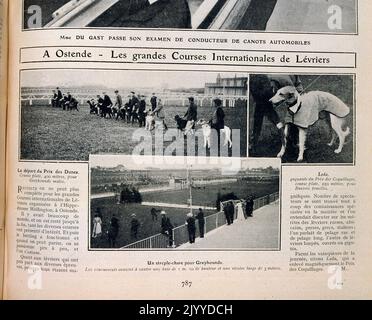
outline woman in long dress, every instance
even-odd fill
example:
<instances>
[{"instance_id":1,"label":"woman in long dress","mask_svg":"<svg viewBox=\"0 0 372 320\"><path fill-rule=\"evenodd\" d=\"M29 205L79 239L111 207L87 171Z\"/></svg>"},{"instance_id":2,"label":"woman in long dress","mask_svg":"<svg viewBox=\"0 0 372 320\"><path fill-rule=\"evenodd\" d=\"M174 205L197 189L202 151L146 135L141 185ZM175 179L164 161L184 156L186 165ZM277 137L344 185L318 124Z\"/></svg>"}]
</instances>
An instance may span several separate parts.
<instances>
[{"instance_id":1,"label":"woman in long dress","mask_svg":"<svg viewBox=\"0 0 372 320\"><path fill-rule=\"evenodd\" d=\"M238 202L240 203L237 203L236 207L237 217L237 221L241 221L245 220L243 208L242 202Z\"/></svg>"},{"instance_id":2,"label":"woman in long dress","mask_svg":"<svg viewBox=\"0 0 372 320\"><path fill-rule=\"evenodd\" d=\"M93 221L93 229L92 238L96 238L101 236L102 234L102 221L98 214L96 214Z\"/></svg>"}]
</instances>

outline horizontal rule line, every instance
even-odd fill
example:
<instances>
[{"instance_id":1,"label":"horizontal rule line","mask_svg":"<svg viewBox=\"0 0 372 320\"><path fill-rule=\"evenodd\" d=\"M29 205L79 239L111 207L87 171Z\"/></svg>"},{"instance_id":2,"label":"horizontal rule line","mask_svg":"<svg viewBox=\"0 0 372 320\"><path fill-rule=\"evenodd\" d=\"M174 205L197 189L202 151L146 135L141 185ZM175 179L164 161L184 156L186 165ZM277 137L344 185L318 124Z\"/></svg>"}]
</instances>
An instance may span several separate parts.
<instances>
[{"instance_id":1,"label":"horizontal rule line","mask_svg":"<svg viewBox=\"0 0 372 320\"><path fill-rule=\"evenodd\" d=\"M318 66L310 65L312 66L296 65L266 65L244 64L239 64L235 63L231 64L226 64L204 63L177 63L163 62L165 63L157 62L131 62L109 61L102 61L70 60L50 60L46 61L36 60L34 61L27 61L21 62L22 64L39 63L94 63L117 64L139 64L162 65L193 65L216 66L230 66L232 67L236 66L245 67L243 66L250 67L266 67L271 68L275 67L286 68L328 68L326 69L335 68L340 68L355 69L355 66L342 66L338 65L332 66Z\"/></svg>"}]
</instances>

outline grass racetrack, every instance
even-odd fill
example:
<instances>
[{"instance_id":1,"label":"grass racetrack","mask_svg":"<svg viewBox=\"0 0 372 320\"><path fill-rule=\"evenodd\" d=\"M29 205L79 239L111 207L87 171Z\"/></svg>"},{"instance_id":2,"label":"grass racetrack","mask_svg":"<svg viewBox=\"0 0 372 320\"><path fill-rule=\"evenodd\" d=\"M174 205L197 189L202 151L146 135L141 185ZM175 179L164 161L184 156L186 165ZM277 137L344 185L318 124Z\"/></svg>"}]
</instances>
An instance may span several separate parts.
<instances>
[{"instance_id":1,"label":"grass racetrack","mask_svg":"<svg viewBox=\"0 0 372 320\"><path fill-rule=\"evenodd\" d=\"M93 199L91 202L91 222L98 208L102 214L103 228L103 236L99 239L91 239L91 248L109 248L107 236L107 232L112 215L115 214L119 221L120 228L116 247L119 248L134 242L151 236L161 232L160 222L160 215L158 215L158 221L153 221L150 212L152 206L144 206L140 204L117 204L116 199L112 198L104 198L100 199ZM280 189L278 183L272 182L256 182L244 183L239 182L220 185L210 185L205 188L193 190L193 205L216 206L217 194L219 190L223 194L234 192L239 197L245 197L252 194L258 197L274 193ZM187 200L189 194L188 190L172 190L174 191L146 193L142 195L143 201L150 202L161 202L179 204L187 204ZM164 209L167 213L174 227L176 227L184 224L186 215L190 209L166 208L155 207L158 209ZM141 225L139 229L138 239L131 239L130 232L130 228L131 214L135 213ZM215 213L216 211L210 211L204 210L205 216Z\"/></svg>"},{"instance_id":2,"label":"grass racetrack","mask_svg":"<svg viewBox=\"0 0 372 320\"><path fill-rule=\"evenodd\" d=\"M59 108L53 108L34 101L32 107L27 103L22 104L21 117L21 160L42 160L87 161L90 154L132 154L132 150L138 143L132 139L133 132L138 128L138 124L128 124L122 120L106 119L89 114L89 107L85 105L80 106L80 112L74 111L64 111ZM247 156L247 108L241 106L234 108L225 108L226 117L225 121L226 125L233 129L240 129L241 137L241 156ZM187 107L165 106L166 124L171 128L177 128L174 119L175 115L184 115ZM210 119L213 111L210 107L198 107L198 118ZM165 147L172 142L165 142Z\"/></svg>"}]
</instances>

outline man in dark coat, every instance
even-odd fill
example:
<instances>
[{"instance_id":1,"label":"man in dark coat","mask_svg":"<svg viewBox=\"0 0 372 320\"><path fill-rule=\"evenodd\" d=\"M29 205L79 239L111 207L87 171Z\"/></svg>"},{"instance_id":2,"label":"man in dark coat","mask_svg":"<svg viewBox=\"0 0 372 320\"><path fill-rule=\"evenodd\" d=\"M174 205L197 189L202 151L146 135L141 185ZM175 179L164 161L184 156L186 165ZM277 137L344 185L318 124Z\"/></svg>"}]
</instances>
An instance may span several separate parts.
<instances>
[{"instance_id":1,"label":"man in dark coat","mask_svg":"<svg viewBox=\"0 0 372 320\"><path fill-rule=\"evenodd\" d=\"M88 25L91 27L118 27L141 28L191 28L191 15L187 0L159 0L155 1L143 0L120 0L105 12Z\"/></svg>"},{"instance_id":2,"label":"man in dark coat","mask_svg":"<svg viewBox=\"0 0 372 320\"><path fill-rule=\"evenodd\" d=\"M151 111L154 111L157 107L157 95L156 97L155 93L153 93L151 99L150 98L151 107Z\"/></svg>"},{"instance_id":3,"label":"man in dark coat","mask_svg":"<svg viewBox=\"0 0 372 320\"><path fill-rule=\"evenodd\" d=\"M194 218L192 213L191 212L187 214L186 223L188 232L189 240L190 244L195 243L195 237L196 231L195 218Z\"/></svg>"},{"instance_id":4,"label":"man in dark coat","mask_svg":"<svg viewBox=\"0 0 372 320\"><path fill-rule=\"evenodd\" d=\"M118 235L119 229L119 220L117 219L115 214L114 213L111 219L109 228L108 232L108 236L109 244L110 248L115 248L116 243L116 239Z\"/></svg>"},{"instance_id":5,"label":"man in dark coat","mask_svg":"<svg viewBox=\"0 0 372 320\"><path fill-rule=\"evenodd\" d=\"M116 120L120 119L119 118L120 116L123 120L125 116L125 110L123 110L123 101L121 95L120 95L118 90L115 90L116 100L114 105L114 109L115 107L117 112L116 116Z\"/></svg>"},{"instance_id":6,"label":"man in dark coat","mask_svg":"<svg viewBox=\"0 0 372 320\"><path fill-rule=\"evenodd\" d=\"M234 202L229 202L229 215L231 224L233 224L235 219L235 207L233 203Z\"/></svg>"},{"instance_id":7,"label":"man in dark coat","mask_svg":"<svg viewBox=\"0 0 372 320\"><path fill-rule=\"evenodd\" d=\"M109 114L110 118L112 117L111 112L111 110L110 110L113 105L113 104L110 97L105 93L107 92L103 92L103 108L104 112L103 117L106 117L107 114Z\"/></svg>"},{"instance_id":8,"label":"man in dark coat","mask_svg":"<svg viewBox=\"0 0 372 320\"><path fill-rule=\"evenodd\" d=\"M68 106L70 101L72 97L70 93L66 93L68 94L63 94L62 105L63 110L69 109L68 108Z\"/></svg>"},{"instance_id":9,"label":"man in dark coat","mask_svg":"<svg viewBox=\"0 0 372 320\"><path fill-rule=\"evenodd\" d=\"M139 103L140 102L135 92L131 92L132 96L129 102L131 111L131 120L133 125L136 120L138 121L139 119L138 115Z\"/></svg>"},{"instance_id":10,"label":"man in dark coat","mask_svg":"<svg viewBox=\"0 0 372 320\"><path fill-rule=\"evenodd\" d=\"M188 121L187 122L184 132L185 131L186 134L191 130L195 128L195 124L197 120L197 106L194 101L194 97L189 97L189 106L187 111L184 116L184 119Z\"/></svg>"},{"instance_id":11,"label":"man in dark coat","mask_svg":"<svg viewBox=\"0 0 372 320\"><path fill-rule=\"evenodd\" d=\"M253 215L254 204L254 200L252 196L249 196L246 200L246 216L248 217L252 217Z\"/></svg>"},{"instance_id":12,"label":"man in dark coat","mask_svg":"<svg viewBox=\"0 0 372 320\"><path fill-rule=\"evenodd\" d=\"M299 76L294 75L276 74L257 74L255 75L251 75L250 80L250 91L255 102L255 108L253 120L253 130L251 136L251 142L250 147L251 151L250 155L253 156L256 154L256 150L261 132L264 117L265 117L280 130L284 131L284 124L280 121L279 117L272 104L269 100L273 97L280 88L287 86L295 86L299 93L303 92L303 87Z\"/></svg>"},{"instance_id":13,"label":"man in dark coat","mask_svg":"<svg viewBox=\"0 0 372 320\"><path fill-rule=\"evenodd\" d=\"M145 126L146 114L146 105L145 96L141 96L141 98L139 102L138 113L139 128Z\"/></svg>"},{"instance_id":14,"label":"man in dark coat","mask_svg":"<svg viewBox=\"0 0 372 320\"><path fill-rule=\"evenodd\" d=\"M167 236L168 238L169 243L169 247L172 247L173 245L173 226L170 220L167 216L165 211L161 211L161 217L162 215L161 222L161 233Z\"/></svg>"},{"instance_id":15,"label":"man in dark coat","mask_svg":"<svg viewBox=\"0 0 372 320\"><path fill-rule=\"evenodd\" d=\"M104 113L103 106L104 102L103 98L99 95L97 95L97 106L99 113L101 116L102 118Z\"/></svg>"},{"instance_id":16,"label":"man in dark coat","mask_svg":"<svg viewBox=\"0 0 372 320\"><path fill-rule=\"evenodd\" d=\"M204 212L203 212L202 208L199 208L198 214L196 216L197 221L198 219L199 231L200 238L204 238L205 224Z\"/></svg>"},{"instance_id":17,"label":"man in dark coat","mask_svg":"<svg viewBox=\"0 0 372 320\"><path fill-rule=\"evenodd\" d=\"M60 107L61 107L63 102L63 95L60 89L57 86L56 90L57 88L57 105L55 106Z\"/></svg>"},{"instance_id":18,"label":"man in dark coat","mask_svg":"<svg viewBox=\"0 0 372 320\"><path fill-rule=\"evenodd\" d=\"M216 130L217 132L217 136L218 140L217 142L218 152L218 156L220 153L220 148L221 130L223 130L225 126L225 121L224 123L225 115L225 114L222 107L222 102L223 101L218 98L213 100L213 102L215 109L211 120L210 121L211 128Z\"/></svg>"},{"instance_id":19,"label":"man in dark coat","mask_svg":"<svg viewBox=\"0 0 372 320\"><path fill-rule=\"evenodd\" d=\"M233 222L233 215L231 213L231 207L232 203L230 202L228 202L224 204L223 208L226 220L228 225L231 225Z\"/></svg>"}]
</instances>

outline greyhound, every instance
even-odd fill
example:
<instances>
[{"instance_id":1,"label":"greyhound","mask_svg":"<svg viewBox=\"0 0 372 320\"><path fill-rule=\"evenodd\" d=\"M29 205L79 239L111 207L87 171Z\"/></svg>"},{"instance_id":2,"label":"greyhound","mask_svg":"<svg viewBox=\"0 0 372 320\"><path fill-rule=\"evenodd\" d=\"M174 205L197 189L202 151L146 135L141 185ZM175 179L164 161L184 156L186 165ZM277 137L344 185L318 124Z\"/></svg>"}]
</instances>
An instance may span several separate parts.
<instances>
[{"instance_id":1,"label":"greyhound","mask_svg":"<svg viewBox=\"0 0 372 320\"><path fill-rule=\"evenodd\" d=\"M293 86L287 86L278 90L276 94L270 99L274 106L278 106L284 103L288 106L286 117L283 141L281 149L277 156L279 158L283 157L286 151L287 141L289 130L289 123L293 123L299 130L299 152L297 162L303 161L308 127L312 125L319 120L319 113L324 111L330 115L330 124L332 129L332 137L331 142L327 145L332 146L334 143L337 135L339 139L339 147L334 151L337 155L342 151L346 138L350 133L350 128L342 129L345 125L345 118L350 112L350 108L342 101L337 97L329 93L321 91L314 91L301 95L298 92Z\"/></svg>"}]
</instances>

